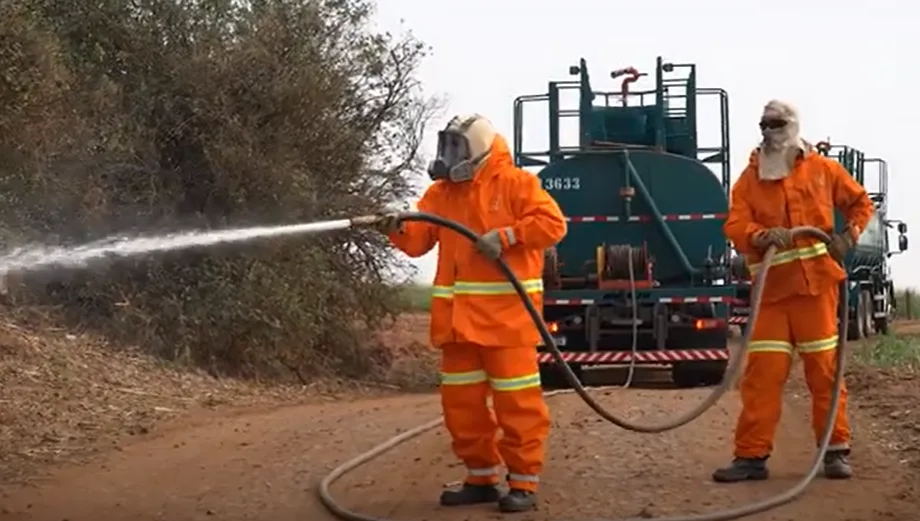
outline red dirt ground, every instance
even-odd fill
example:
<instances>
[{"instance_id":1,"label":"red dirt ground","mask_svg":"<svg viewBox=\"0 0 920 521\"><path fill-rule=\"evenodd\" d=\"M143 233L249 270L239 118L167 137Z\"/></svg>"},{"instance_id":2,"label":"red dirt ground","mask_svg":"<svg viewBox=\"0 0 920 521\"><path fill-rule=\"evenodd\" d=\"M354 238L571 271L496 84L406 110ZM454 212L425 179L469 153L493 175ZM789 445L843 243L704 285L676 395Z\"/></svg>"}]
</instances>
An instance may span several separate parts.
<instances>
[{"instance_id":1,"label":"red dirt ground","mask_svg":"<svg viewBox=\"0 0 920 521\"><path fill-rule=\"evenodd\" d=\"M331 395L306 403L281 407L272 404L287 400L303 400L304 392L289 391L267 398L257 390L226 384L227 388L213 394L227 401L243 400L250 405L244 411L216 409L193 418L202 407L181 407L169 423L149 421L135 436L104 436L109 449L85 456L66 464L49 465L16 480L0 487L0 520L70 521L123 520L211 520L321 521L330 519L315 499L315 485L336 465L409 428L439 415L438 398L421 394L353 400L349 394ZM693 424L660 436L626 433L603 423L572 395L550 398L554 421L539 511L514 517L523 520L653 517L679 513L700 512L759 499L788 487L799 478L812 457L813 445L809 423L810 406L802 381L797 375L789 385L776 455L771 461L774 477L768 482L727 486L709 482L710 470L730 459L732 426L738 409L737 396L730 396ZM920 379L915 375L854 369L849 377L853 397L854 453L852 460L858 476L849 482L830 482L819 478L806 495L793 504L749 519L770 520L872 521L917 519L920 502L920 439ZM334 488L344 504L359 511L407 521L498 519L491 506L447 511L435 505L441 486L462 477L462 470L450 453L446 434L439 428L378 459ZM690 407L709 390L619 390L595 391L609 407L633 417L669 416ZM106 412L120 402L101 390L97 395L79 397L57 396L78 408L78 415L60 413L61 418L83 417L103 430L121 421L126 430L141 410L151 411L151 401L138 394L134 409ZM402 331L386 339L394 346L426 341L426 320L418 317L405 319ZM200 400L210 382L197 376L162 401L169 404ZM412 363L422 367L429 359L410 348ZM0 405L17 393L4 389ZM15 465L21 458L5 458L0 463ZM14 343L0 340L0 353Z\"/></svg>"}]
</instances>

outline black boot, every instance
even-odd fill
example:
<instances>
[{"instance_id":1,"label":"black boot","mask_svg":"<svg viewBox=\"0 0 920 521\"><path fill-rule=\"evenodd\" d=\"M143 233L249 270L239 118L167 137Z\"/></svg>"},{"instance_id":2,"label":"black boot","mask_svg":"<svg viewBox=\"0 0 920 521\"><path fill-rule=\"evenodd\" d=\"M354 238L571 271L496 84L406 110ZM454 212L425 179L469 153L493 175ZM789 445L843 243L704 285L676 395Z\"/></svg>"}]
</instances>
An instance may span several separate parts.
<instances>
[{"instance_id":1,"label":"black boot","mask_svg":"<svg viewBox=\"0 0 920 521\"><path fill-rule=\"evenodd\" d=\"M499 510L506 513L517 512L522 512L532 510L536 504L536 495L532 492L519 489L511 488L507 494L499 500Z\"/></svg>"},{"instance_id":2,"label":"black boot","mask_svg":"<svg viewBox=\"0 0 920 521\"><path fill-rule=\"evenodd\" d=\"M748 480L765 480L770 476L766 464L766 458L735 458L728 467L717 469L712 475L712 479L717 482L724 483L738 482Z\"/></svg>"},{"instance_id":3,"label":"black boot","mask_svg":"<svg viewBox=\"0 0 920 521\"><path fill-rule=\"evenodd\" d=\"M849 465L847 455L849 451L836 450L838 451L827 451L824 456L824 474L827 479L848 479L852 477L853 473L851 466Z\"/></svg>"},{"instance_id":4,"label":"black boot","mask_svg":"<svg viewBox=\"0 0 920 521\"><path fill-rule=\"evenodd\" d=\"M495 502L499 500L500 494L496 485L477 485L464 483L460 489L456 490L447 490L443 492L440 497L440 504L443 506L459 506L472 505L484 503Z\"/></svg>"}]
</instances>

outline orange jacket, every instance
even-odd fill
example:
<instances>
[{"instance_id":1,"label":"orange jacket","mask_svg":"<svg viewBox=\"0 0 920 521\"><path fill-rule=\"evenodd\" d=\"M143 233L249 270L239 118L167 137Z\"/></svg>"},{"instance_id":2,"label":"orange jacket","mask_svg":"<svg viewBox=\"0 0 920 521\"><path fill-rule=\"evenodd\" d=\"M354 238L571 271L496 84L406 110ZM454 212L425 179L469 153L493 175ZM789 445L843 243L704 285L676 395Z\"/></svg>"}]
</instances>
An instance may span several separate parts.
<instances>
[{"instance_id":1,"label":"orange jacket","mask_svg":"<svg viewBox=\"0 0 920 521\"><path fill-rule=\"evenodd\" d=\"M723 229L726 236L745 258L752 272L758 268L764 252L755 250L750 243L751 236L759 231L773 227L814 226L828 233L834 233L834 208L839 208L849 226L854 242L865 228L874 210L865 188L855 181L840 163L810 150L799 156L789 176L779 181L761 181L758 177L758 150L751 154L750 161L732 189L729 213ZM828 255L826 246L815 238L796 238L792 247L776 254L769 270L762 302L771 303L796 295L816 295L839 283L845 276L843 269Z\"/></svg>"},{"instance_id":2,"label":"orange jacket","mask_svg":"<svg viewBox=\"0 0 920 521\"><path fill-rule=\"evenodd\" d=\"M538 310L542 310L544 250L558 243L567 232L566 220L556 202L542 187L538 177L514 166L507 144L503 137L495 136L490 155L473 180L467 183L435 182L426 191L418 204L419 211L436 214L463 224L479 234L502 228L503 258L524 284ZM485 346L511 346L538 345L540 337L522 303L493 261L480 254L474 244L454 232L427 223L407 221L400 233L389 235L395 246L413 258L424 255L437 244L439 248L431 311L431 343L436 346L456 342L469 342Z\"/></svg>"}]
</instances>

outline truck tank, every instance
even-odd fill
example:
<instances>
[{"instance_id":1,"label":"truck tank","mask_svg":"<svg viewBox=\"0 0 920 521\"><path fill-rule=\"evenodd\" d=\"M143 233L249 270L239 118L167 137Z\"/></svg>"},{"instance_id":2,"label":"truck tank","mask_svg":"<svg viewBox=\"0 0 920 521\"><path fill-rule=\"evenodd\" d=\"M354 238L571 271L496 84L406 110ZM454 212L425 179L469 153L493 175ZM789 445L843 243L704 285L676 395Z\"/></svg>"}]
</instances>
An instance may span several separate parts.
<instances>
[{"instance_id":1,"label":"truck tank","mask_svg":"<svg viewBox=\"0 0 920 521\"><path fill-rule=\"evenodd\" d=\"M554 197L569 221L568 235L546 254L544 314L569 365L613 364L628 362L671 365L674 379L683 386L719 382L728 359L727 326L736 287L726 283L730 248L721 232L728 206L729 172L728 94L722 89L698 88L694 64L667 63L658 57L653 89L630 91L628 86L646 75L631 67L612 71L611 78L625 77L618 92L593 91L585 59L569 69L576 81L549 81L547 94L520 96L515 102L514 152L517 166L536 167L544 188ZM544 102L548 109L548 146L538 152L523 148L524 107ZM700 99L714 100L714 111L703 116L718 125L719 140L709 147L698 144L697 121ZM563 123L577 118L577 133L564 145ZM562 107L565 91L575 91L579 101L576 109ZM541 351L541 364L552 365L549 354ZM545 377L552 377L551 368L544 366Z\"/></svg>"},{"instance_id":2,"label":"truck tank","mask_svg":"<svg viewBox=\"0 0 920 521\"><path fill-rule=\"evenodd\" d=\"M611 155L582 156L562 160L543 169L539 175L572 224L566 238L557 248L557 256L565 262L558 270L568 289L590 287L588 283L579 284L576 279L590 274L597 261L598 238L607 246L632 245L642 248L652 266L656 286L689 285L725 253L725 240L721 229L728 203L720 182L703 163L679 155L646 150L633 150ZM634 197L623 197L621 190L635 190ZM648 282L647 274L637 272L638 281ZM578 189L553 189L567 184ZM624 225L611 225L613 219L622 220ZM612 264L617 260L610 258L607 263Z\"/></svg>"},{"instance_id":3,"label":"truck tank","mask_svg":"<svg viewBox=\"0 0 920 521\"><path fill-rule=\"evenodd\" d=\"M843 261L849 280L849 310L848 337L852 340L868 337L878 332L887 333L895 310L894 286L888 260L891 256L902 253L908 249L907 228L906 223L888 218L888 165L883 159L866 157L862 151L846 145L832 145L826 140L815 145L819 152L839 162L857 182L867 188L868 194L875 207L875 211L856 243ZM750 293L750 275L747 271L742 257L735 255L732 259L731 281L738 286L737 305L733 307L731 322L746 327L749 310L747 303ZM846 226L845 218L838 209L835 213L835 231L840 234ZM888 231L895 227L898 233L897 249L892 251Z\"/></svg>"}]
</instances>

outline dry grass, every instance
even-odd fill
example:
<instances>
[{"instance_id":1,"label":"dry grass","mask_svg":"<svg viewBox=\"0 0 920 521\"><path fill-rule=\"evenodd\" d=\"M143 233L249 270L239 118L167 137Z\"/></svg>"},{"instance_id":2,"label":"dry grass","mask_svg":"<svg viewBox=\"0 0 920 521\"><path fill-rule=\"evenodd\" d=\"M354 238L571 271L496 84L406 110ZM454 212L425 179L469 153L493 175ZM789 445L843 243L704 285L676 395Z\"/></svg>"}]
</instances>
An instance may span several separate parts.
<instances>
[{"instance_id":1,"label":"dry grass","mask_svg":"<svg viewBox=\"0 0 920 521\"><path fill-rule=\"evenodd\" d=\"M72 333L63 329L18 325L7 320L0 320L0 482L25 480L47 464L72 461L120 444L133 437L153 434L177 423L201 422L214 415L259 406L287 405L320 400L341 400L363 395L429 389L435 381L436 353L427 348L427 321L423 317L407 316L399 319L397 327L381 335L384 342L393 352L395 361L383 382L330 379L317 380L306 386L289 386L234 379L223 379L163 361L137 349L113 346L103 337L91 334Z\"/></svg>"}]
</instances>

